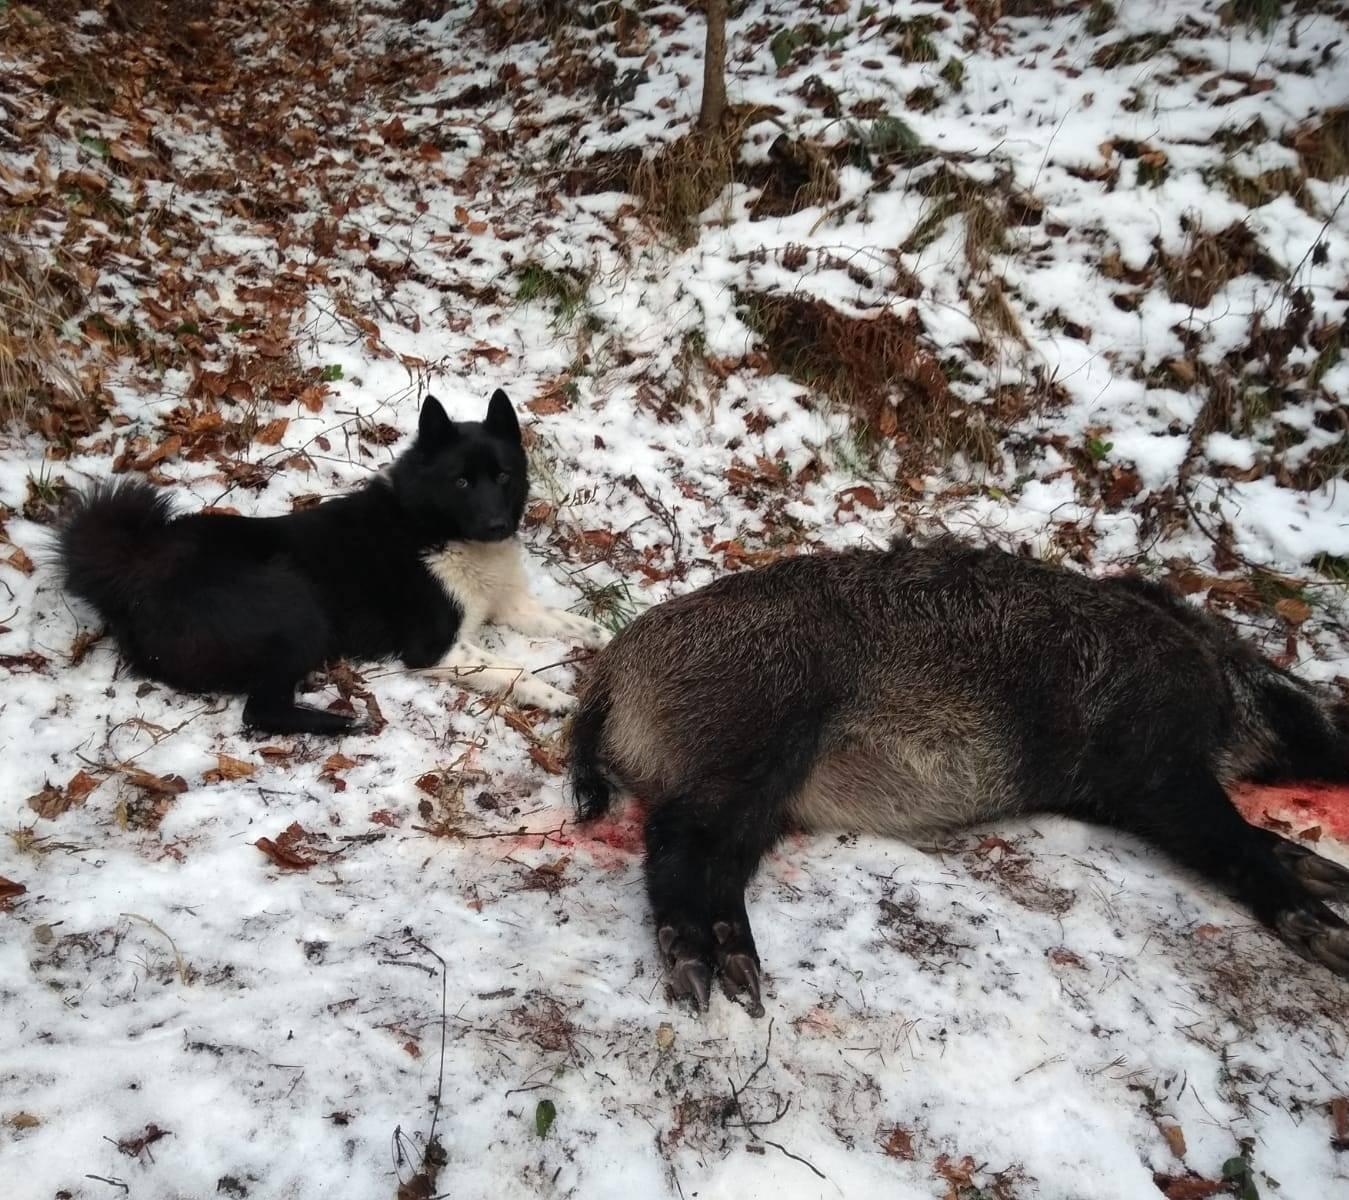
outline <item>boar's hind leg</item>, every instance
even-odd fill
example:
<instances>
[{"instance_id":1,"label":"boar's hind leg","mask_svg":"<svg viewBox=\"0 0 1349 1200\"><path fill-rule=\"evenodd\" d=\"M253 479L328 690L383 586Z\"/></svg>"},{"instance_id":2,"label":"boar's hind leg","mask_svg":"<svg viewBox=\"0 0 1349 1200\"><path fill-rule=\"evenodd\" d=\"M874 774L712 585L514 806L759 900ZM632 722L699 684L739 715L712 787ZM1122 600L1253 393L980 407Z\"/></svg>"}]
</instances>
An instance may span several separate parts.
<instances>
[{"instance_id":1,"label":"boar's hind leg","mask_svg":"<svg viewBox=\"0 0 1349 1200\"><path fill-rule=\"evenodd\" d=\"M646 822L646 879L660 947L674 996L691 1000L700 1012L708 1009L714 972L719 972L728 996L744 991L751 1015L763 1015L759 960L745 906L745 888L763 856L780 835L782 822L779 808L726 801L715 803L675 796L651 813Z\"/></svg>"},{"instance_id":2,"label":"boar's hind leg","mask_svg":"<svg viewBox=\"0 0 1349 1200\"><path fill-rule=\"evenodd\" d=\"M1349 927L1320 898L1349 899L1349 872L1267 831L1251 826L1240 816L1215 776L1205 769L1181 770L1159 787L1143 794L1112 817L1113 822L1145 838L1200 874L1225 887L1300 955L1320 962L1340 974L1349 975Z\"/></svg>"}]
</instances>

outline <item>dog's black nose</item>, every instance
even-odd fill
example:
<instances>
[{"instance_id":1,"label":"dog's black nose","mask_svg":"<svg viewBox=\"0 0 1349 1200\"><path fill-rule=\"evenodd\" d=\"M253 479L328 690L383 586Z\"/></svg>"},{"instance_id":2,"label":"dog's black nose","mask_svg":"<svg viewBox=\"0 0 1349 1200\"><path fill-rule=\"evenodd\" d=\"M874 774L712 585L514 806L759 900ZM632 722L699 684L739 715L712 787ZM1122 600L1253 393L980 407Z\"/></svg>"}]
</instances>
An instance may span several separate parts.
<instances>
[{"instance_id":1,"label":"dog's black nose","mask_svg":"<svg viewBox=\"0 0 1349 1200\"><path fill-rule=\"evenodd\" d=\"M508 520L499 520L488 523L486 530L489 537L503 537L509 534L511 530L511 526Z\"/></svg>"}]
</instances>

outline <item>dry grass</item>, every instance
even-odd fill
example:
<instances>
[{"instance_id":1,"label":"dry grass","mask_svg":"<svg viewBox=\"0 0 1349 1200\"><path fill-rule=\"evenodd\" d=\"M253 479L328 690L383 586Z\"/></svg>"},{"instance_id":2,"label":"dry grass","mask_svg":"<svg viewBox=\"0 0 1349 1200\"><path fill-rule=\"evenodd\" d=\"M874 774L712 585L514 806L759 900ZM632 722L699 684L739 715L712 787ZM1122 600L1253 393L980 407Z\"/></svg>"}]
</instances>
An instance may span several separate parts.
<instances>
[{"instance_id":1,"label":"dry grass","mask_svg":"<svg viewBox=\"0 0 1349 1200\"><path fill-rule=\"evenodd\" d=\"M752 219L786 215L837 201L839 191L836 169L829 150L811 140L782 134L772 143L767 162L746 165L739 158L745 130L763 116L763 111L749 107L729 110L722 128L711 133L694 129L662 147L654 156L642 160L631 174L631 189L641 202L643 217L685 247L697 240L700 217L730 183L737 181L760 190L749 211Z\"/></svg>"},{"instance_id":2,"label":"dry grass","mask_svg":"<svg viewBox=\"0 0 1349 1200\"><path fill-rule=\"evenodd\" d=\"M1268 203L1281 195L1288 194L1304 211L1313 212L1314 204L1305 184L1305 177L1297 168L1285 167L1264 172L1255 176L1244 176L1229 168L1221 171L1217 176L1233 199L1249 208L1256 208Z\"/></svg>"},{"instance_id":3,"label":"dry grass","mask_svg":"<svg viewBox=\"0 0 1349 1200\"><path fill-rule=\"evenodd\" d=\"M998 439L981 410L967 405L950 391L945 373L935 354L920 342L921 329L914 318L905 319L888 310L859 318L842 313L823 302L806 296L754 293L741 298L746 322L761 337L774 367L844 406L860 420L866 433L920 450L934 446L947 456L960 454L977 463L999 462Z\"/></svg>"},{"instance_id":4,"label":"dry grass","mask_svg":"<svg viewBox=\"0 0 1349 1200\"><path fill-rule=\"evenodd\" d=\"M1328 181L1349 176L1349 106L1328 109L1319 123L1306 126L1294 133L1291 142L1298 155L1305 175L1319 180Z\"/></svg>"},{"instance_id":5,"label":"dry grass","mask_svg":"<svg viewBox=\"0 0 1349 1200\"><path fill-rule=\"evenodd\" d=\"M1006 199L997 187L975 181L950 167L936 173L923 187L929 203L923 217L900 248L905 253L918 253L941 236L948 222L957 215L962 218L964 226L963 252L968 266L974 273L987 269L992 254L1005 252L1007 243Z\"/></svg>"},{"instance_id":6,"label":"dry grass","mask_svg":"<svg viewBox=\"0 0 1349 1200\"><path fill-rule=\"evenodd\" d=\"M1186 246L1181 254L1165 258L1163 266L1168 295L1173 301L1199 309L1207 307L1218 292L1232 280L1244 274L1253 273L1265 279L1279 279L1283 275L1277 264L1265 254L1251 230L1241 223L1235 223L1220 232L1208 232L1193 226L1188 232Z\"/></svg>"},{"instance_id":7,"label":"dry grass","mask_svg":"<svg viewBox=\"0 0 1349 1200\"><path fill-rule=\"evenodd\" d=\"M68 365L59 340L60 325L75 311L71 298L58 287L57 279L28 247L11 235L0 233L0 426L31 420L55 401L79 397L79 384Z\"/></svg>"},{"instance_id":8,"label":"dry grass","mask_svg":"<svg viewBox=\"0 0 1349 1200\"><path fill-rule=\"evenodd\" d=\"M738 152L745 126L744 121L732 119L720 130L709 133L694 130L663 146L653 157L644 160L633 174L632 189L641 203L644 218L686 247L696 241L699 217L735 177Z\"/></svg>"}]
</instances>

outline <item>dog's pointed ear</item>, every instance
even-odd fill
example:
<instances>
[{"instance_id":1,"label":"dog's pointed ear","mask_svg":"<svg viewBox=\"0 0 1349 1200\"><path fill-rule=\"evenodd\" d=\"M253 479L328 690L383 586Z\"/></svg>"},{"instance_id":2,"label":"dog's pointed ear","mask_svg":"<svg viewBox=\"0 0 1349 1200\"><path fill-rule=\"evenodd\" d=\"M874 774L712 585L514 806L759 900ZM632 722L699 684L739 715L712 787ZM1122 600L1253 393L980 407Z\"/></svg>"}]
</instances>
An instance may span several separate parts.
<instances>
[{"instance_id":1,"label":"dog's pointed ear","mask_svg":"<svg viewBox=\"0 0 1349 1200\"><path fill-rule=\"evenodd\" d=\"M517 442L521 441L521 432L517 417L509 399L503 389L497 389L490 400L484 426L489 433L507 440Z\"/></svg>"},{"instance_id":2,"label":"dog's pointed ear","mask_svg":"<svg viewBox=\"0 0 1349 1200\"><path fill-rule=\"evenodd\" d=\"M438 449L450 443L456 435L455 425L449 418L439 400L433 396L427 395L420 412L417 440L419 446L424 449Z\"/></svg>"}]
</instances>

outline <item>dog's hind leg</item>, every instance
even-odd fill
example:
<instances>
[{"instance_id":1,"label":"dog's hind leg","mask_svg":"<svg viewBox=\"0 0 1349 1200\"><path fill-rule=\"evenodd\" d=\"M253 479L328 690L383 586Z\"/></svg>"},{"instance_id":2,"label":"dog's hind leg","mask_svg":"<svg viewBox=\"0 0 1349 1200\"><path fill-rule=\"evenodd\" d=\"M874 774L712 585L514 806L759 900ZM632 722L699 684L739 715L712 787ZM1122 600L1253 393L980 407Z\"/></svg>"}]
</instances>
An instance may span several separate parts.
<instances>
[{"instance_id":1,"label":"dog's hind leg","mask_svg":"<svg viewBox=\"0 0 1349 1200\"><path fill-rule=\"evenodd\" d=\"M1319 962L1342 975L1349 975L1349 926L1320 899L1349 897L1349 872L1247 823L1239 814L1214 775L1204 767L1176 770L1154 787L1147 788L1116 811L1102 814L1102 819L1141 836L1193 870L1224 887L1299 954Z\"/></svg>"},{"instance_id":2,"label":"dog's hind leg","mask_svg":"<svg viewBox=\"0 0 1349 1200\"><path fill-rule=\"evenodd\" d=\"M509 693L517 702L555 713L566 713L575 706L574 697L552 686L520 665L504 659L469 642L459 641L438 665L424 669L424 673L437 677L450 678L463 687L487 695Z\"/></svg>"},{"instance_id":3,"label":"dog's hind leg","mask_svg":"<svg viewBox=\"0 0 1349 1200\"><path fill-rule=\"evenodd\" d=\"M544 607L531 595L525 593L512 597L512 602L490 618L529 637L572 638L591 649L601 649L612 639L611 632L591 619L566 611Z\"/></svg>"},{"instance_id":4,"label":"dog's hind leg","mask_svg":"<svg viewBox=\"0 0 1349 1200\"><path fill-rule=\"evenodd\" d=\"M311 734L333 736L352 731L359 724L356 718L295 703L293 685L286 684L275 687L260 688L250 693L246 699L243 715L244 723L258 731L270 734Z\"/></svg>"}]
</instances>

